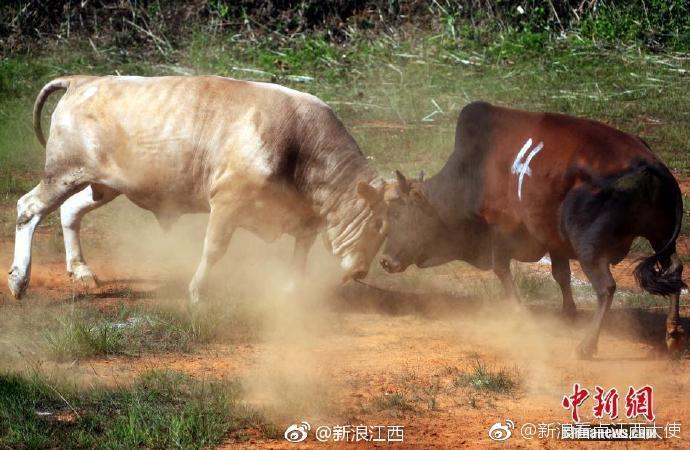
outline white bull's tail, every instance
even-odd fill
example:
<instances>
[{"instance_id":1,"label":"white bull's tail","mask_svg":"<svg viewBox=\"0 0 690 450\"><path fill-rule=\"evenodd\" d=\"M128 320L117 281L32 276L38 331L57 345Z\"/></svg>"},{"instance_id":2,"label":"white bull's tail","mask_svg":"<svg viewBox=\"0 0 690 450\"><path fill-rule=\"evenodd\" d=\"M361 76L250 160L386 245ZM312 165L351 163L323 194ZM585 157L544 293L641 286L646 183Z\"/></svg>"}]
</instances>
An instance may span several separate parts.
<instances>
[{"instance_id":1,"label":"white bull's tail","mask_svg":"<svg viewBox=\"0 0 690 450\"><path fill-rule=\"evenodd\" d=\"M43 133L41 125L41 115L42 109L48 97L54 92L60 90L66 90L70 85L72 81L70 77L64 77L55 79L47 83L40 91L35 101L33 109L33 126L35 134L41 144L45 149L46 145L46 140Z\"/></svg>"}]
</instances>

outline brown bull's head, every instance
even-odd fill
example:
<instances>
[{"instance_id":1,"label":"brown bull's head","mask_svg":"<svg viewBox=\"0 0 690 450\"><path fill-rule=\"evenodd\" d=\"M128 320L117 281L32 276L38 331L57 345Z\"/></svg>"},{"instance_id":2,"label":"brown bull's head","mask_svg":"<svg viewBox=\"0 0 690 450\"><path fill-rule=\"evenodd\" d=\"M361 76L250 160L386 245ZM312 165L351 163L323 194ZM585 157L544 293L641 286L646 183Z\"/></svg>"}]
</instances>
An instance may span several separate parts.
<instances>
[{"instance_id":1,"label":"brown bull's head","mask_svg":"<svg viewBox=\"0 0 690 450\"><path fill-rule=\"evenodd\" d=\"M448 231L435 209L431 205L427 198L421 175L419 180L408 180L400 172L396 171L397 181L387 186L385 198L388 207L387 216L388 231L386 244L380 262L383 268L390 273L403 272L409 265L414 264L420 267L427 267L448 261L440 261L439 257L446 242Z\"/></svg>"}]
</instances>

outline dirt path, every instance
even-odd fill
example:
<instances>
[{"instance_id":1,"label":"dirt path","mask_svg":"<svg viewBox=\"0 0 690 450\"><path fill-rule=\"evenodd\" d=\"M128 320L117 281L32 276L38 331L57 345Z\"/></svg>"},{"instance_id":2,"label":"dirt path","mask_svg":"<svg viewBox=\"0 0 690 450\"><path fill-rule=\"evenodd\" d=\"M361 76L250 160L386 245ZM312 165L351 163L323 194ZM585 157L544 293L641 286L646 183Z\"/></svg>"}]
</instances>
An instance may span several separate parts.
<instances>
[{"instance_id":1,"label":"dirt path","mask_svg":"<svg viewBox=\"0 0 690 450\"><path fill-rule=\"evenodd\" d=\"M246 442L228 442L226 448L370 448L373 443L316 442L314 432L318 426L404 426L404 447L423 448L491 447L528 448L557 448L564 443L554 438L523 439L519 430L526 424L557 424L569 422L569 412L560 405L564 395L570 395L576 382L593 392L595 386L617 389L620 395L618 422L626 422L624 397L629 386L653 385L656 425L681 422L690 415L687 393L690 388L690 359L686 356L677 362L658 355L658 347L663 341L665 309L614 308L604 325L597 357L592 361L578 361L572 352L584 334L593 312L591 304L582 304L575 324L562 320L557 305L530 304L521 314L513 311L504 301L473 298L457 288L463 284L494 279L491 273L473 270L464 265L433 272L419 271L396 278L375 272L368 282L391 291L379 291L359 285L348 286L336 294L307 299L276 300L273 311L265 317L265 330L257 339L242 343L217 342L195 346L192 352L109 357L56 365L80 377L104 383L126 383L137 374L156 367L179 370L200 378L240 378L246 382L248 402L266 408L282 435L273 441L257 436ZM153 251L146 244L148 237L161 232L136 229L139 240L113 254L90 255L94 269L106 283L87 301L99 308L115 308L141 299L123 299L122 292L155 293L157 288L175 278L164 266L149 263L164 259L179 249L167 249L174 236ZM44 242L53 238L39 232L37 242L47 248L34 266L30 296L59 304L70 301L77 292L65 275L60 246ZM254 243L232 249L229 261L219 272L229 273L241 266L254 274L253 288L262 284L261 273L272 273L264 255L253 256ZM510 392L481 392L459 381L476 370L479 365L491 374L503 371L519 385ZM304 419L313 427L305 444L290 444L282 438L283 429ZM511 420L517 425L509 442L492 442L487 432L495 422ZM633 289L631 258L613 269L619 287ZM626 444L630 447L685 447L690 431L681 428L682 439ZM548 276L548 264L523 265L531 272ZM615 443L569 443L568 447L615 447ZM592 397L583 404L583 419L592 420ZM0 264L9 267L10 250L0 253ZM575 279L585 279L575 262L572 269ZM191 272L196 257L191 257L183 272ZM7 292L6 279L0 277L0 291ZM688 253L686 240L678 245L682 254ZM690 314L686 305L680 313L687 318ZM689 182L682 184L684 192L690 191ZM11 250L11 242L1 247Z\"/></svg>"},{"instance_id":2,"label":"dirt path","mask_svg":"<svg viewBox=\"0 0 690 450\"><path fill-rule=\"evenodd\" d=\"M575 382L593 391L596 385L620 391L621 409L625 408L623 398L628 386L653 385L656 423L682 422L690 413L686 398L690 383L690 360L670 361L653 353L662 332L664 316L651 311L638 317L619 310L613 312L605 327L595 361L578 361L572 353L591 317L591 311L581 312L575 325L564 322L555 308L533 307L522 313L515 313L498 299L495 304L474 299L439 295L384 294L361 286L352 286L316 305L296 300L294 304L276 304L277 312L266 318L269 332L256 342L241 344L215 343L195 349L192 353L146 354L140 357L109 357L75 363L70 370L108 382L122 383L153 367L180 370L201 378L238 377L247 381L249 402L267 408L281 429L305 419L314 427L304 448L315 446L342 448L343 443L320 443L314 440L315 427L341 425L404 426L404 447L441 448L500 446L554 448L563 443L553 439L523 439L518 430L526 423L568 423L570 413L561 407L562 396L571 394ZM519 381L519 387L511 393L487 393L457 384L462 373L471 373L479 362L489 371L505 370ZM33 292L64 301L72 292L59 262L35 266ZM112 268L105 278L117 281L100 288L101 298L92 300L106 307L125 301L107 296L133 275ZM508 443L493 443L487 435L490 425L510 418L517 425ZM245 443L227 442L227 448L296 448L285 441L254 438ZM653 445L678 447L684 440L654 441ZM583 416L589 420L593 403L591 397L583 408ZM348 443L347 448L369 448L368 444ZM101 260L94 265L102 271L107 264ZM482 273L468 272L467 276L483 277ZM650 334L642 331L662 326ZM647 448L653 443L647 442L638 446Z\"/></svg>"}]
</instances>

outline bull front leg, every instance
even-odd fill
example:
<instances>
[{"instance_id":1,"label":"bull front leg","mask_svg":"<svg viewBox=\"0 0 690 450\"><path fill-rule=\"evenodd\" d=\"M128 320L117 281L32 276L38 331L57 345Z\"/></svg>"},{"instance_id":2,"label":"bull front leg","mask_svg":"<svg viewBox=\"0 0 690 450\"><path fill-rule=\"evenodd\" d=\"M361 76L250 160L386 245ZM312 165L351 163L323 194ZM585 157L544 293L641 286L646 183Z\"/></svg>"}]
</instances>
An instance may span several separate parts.
<instances>
[{"instance_id":1,"label":"bull front leg","mask_svg":"<svg viewBox=\"0 0 690 450\"><path fill-rule=\"evenodd\" d=\"M291 262L290 266L291 270L290 279L285 287L285 292L288 294L294 293L304 280L306 275L307 261L308 255L317 235L316 231L306 233L295 236L295 240Z\"/></svg>"},{"instance_id":2,"label":"bull front leg","mask_svg":"<svg viewBox=\"0 0 690 450\"><path fill-rule=\"evenodd\" d=\"M60 177L53 177L49 180L44 179L33 189L18 200L17 205L17 218L15 240L14 258L9 273L8 286L14 297L18 299L22 296L29 284L31 272L32 252L32 241L35 230L39 223L51 212L57 208L63 200L82 187L77 184L79 180L72 175Z\"/></svg>"},{"instance_id":3,"label":"bull front leg","mask_svg":"<svg viewBox=\"0 0 690 450\"><path fill-rule=\"evenodd\" d=\"M206 232L201 260L191 281L189 287L189 295L190 303L195 304L200 301L202 292L206 287L209 275L212 268L222 257L226 252L235 229L234 220L234 214L236 209L232 203L220 201L212 201L210 214Z\"/></svg>"},{"instance_id":4,"label":"bull front leg","mask_svg":"<svg viewBox=\"0 0 690 450\"><path fill-rule=\"evenodd\" d=\"M492 249L493 257L493 270L499 279L501 283L504 295L513 306L516 309L520 309L521 304L513 278L510 267L511 257L504 251L500 245L494 245Z\"/></svg>"}]
</instances>

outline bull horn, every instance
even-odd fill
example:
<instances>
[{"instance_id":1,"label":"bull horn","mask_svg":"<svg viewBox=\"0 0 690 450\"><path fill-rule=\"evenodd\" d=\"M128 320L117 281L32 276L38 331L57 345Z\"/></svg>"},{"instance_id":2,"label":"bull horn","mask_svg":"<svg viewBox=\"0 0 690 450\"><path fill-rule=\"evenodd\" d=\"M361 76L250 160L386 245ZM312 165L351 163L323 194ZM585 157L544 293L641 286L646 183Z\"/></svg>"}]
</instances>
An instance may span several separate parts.
<instances>
[{"instance_id":1,"label":"bull horn","mask_svg":"<svg viewBox=\"0 0 690 450\"><path fill-rule=\"evenodd\" d=\"M423 182L424 181L424 177L425 175L423 170L420 170L419 177L418 177L420 182Z\"/></svg>"},{"instance_id":2,"label":"bull horn","mask_svg":"<svg viewBox=\"0 0 690 450\"><path fill-rule=\"evenodd\" d=\"M401 193L405 194L409 193L410 189L409 183L408 182L404 175L398 170L395 171L395 172L400 191Z\"/></svg>"}]
</instances>

